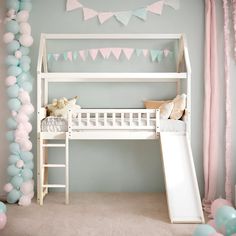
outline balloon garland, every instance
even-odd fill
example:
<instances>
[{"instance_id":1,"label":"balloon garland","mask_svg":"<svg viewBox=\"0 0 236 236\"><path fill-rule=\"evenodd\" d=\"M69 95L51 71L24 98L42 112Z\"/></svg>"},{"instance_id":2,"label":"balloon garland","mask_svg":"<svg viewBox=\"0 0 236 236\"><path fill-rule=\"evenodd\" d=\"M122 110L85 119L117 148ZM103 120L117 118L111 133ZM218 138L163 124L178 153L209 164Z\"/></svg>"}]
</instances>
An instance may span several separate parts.
<instances>
[{"instance_id":1,"label":"balloon garland","mask_svg":"<svg viewBox=\"0 0 236 236\"><path fill-rule=\"evenodd\" d=\"M31 35L31 27L28 21L30 12L32 8L31 0L6 0L7 13L5 21L5 28L6 32L3 37L3 40L6 44L7 58L6 56L7 73L8 77L6 78L7 94L9 98L8 105L11 115L6 122L9 129L6 135L9 142L10 155L8 160L9 164L7 171L10 181L4 187L4 189L7 193L7 203L14 203L18 202L21 205L25 206L30 204L34 194L33 169L34 165L33 160L33 155L31 151L32 147L32 143L29 139L29 134L32 130L32 126L29 120L31 115L34 111L34 108L31 102L29 93L32 91L32 77L30 73L30 66L31 60L29 56L29 48L33 43L33 39Z\"/></svg>"},{"instance_id":2,"label":"balloon garland","mask_svg":"<svg viewBox=\"0 0 236 236\"><path fill-rule=\"evenodd\" d=\"M0 230L2 230L5 226L7 222L7 218L6 213L7 210L5 204L0 201Z\"/></svg>"}]
</instances>

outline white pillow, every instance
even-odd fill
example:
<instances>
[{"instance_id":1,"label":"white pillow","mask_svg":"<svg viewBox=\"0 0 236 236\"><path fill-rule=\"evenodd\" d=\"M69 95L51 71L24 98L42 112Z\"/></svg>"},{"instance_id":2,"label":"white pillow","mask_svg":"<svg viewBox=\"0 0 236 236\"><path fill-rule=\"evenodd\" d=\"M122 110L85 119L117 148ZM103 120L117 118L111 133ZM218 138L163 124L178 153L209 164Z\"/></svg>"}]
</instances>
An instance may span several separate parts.
<instances>
[{"instance_id":1,"label":"white pillow","mask_svg":"<svg viewBox=\"0 0 236 236\"><path fill-rule=\"evenodd\" d=\"M174 106L174 103L172 102L166 102L168 103L164 103L160 106L159 110L160 108L160 119L168 119L170 116Z\"/></svg>"},{"instance_id":2,"label":"white pillow","mask_svg":"<svg viewBox=\"0 0 236 236\"><path fill-rule=\"evenodd\" d=\"M180 94L182 95L177 95L175 99L173 100L174 106L170 116L170 119L178 120L183 116L185 108L186 108L186 96L187 98L186 94Z\"/></svg>"}]
</instances>

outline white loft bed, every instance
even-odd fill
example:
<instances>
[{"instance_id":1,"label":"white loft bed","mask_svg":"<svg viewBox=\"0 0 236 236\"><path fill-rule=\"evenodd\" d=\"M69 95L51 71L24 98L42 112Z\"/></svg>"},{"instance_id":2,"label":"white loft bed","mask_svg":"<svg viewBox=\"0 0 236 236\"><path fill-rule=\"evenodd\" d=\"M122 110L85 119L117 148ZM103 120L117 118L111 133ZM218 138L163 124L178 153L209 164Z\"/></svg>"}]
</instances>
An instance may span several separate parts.
<instances>
[{"instance_id":1,"label":"white loft bed","mask_svg":"<svg viewBox=\"0 0 236 236\"><path fill-rule=\"evenodd\" d=\"M98 139L129 140L160 139L161 141L163 166L164 170L168 205L169 209L170 220L175 223L190 222L204 222L200 198L190 144L191 124L191 71L188 51L184 35L179 34L100 34L41 34L37 72L37 117L38 153L37 157L38 163L38 201L41 206L49 188L65 188L66 203L69 204L69 141L73 139L90 140ZM81 109L77 111L76 116L70 112L68 114L68 119L63 121L64 125L62 129L58 129L44 127L42 122L46 117L46 111L44 107L48 104L48 87L49 83L60 83L81 82L125 82L140 83L138 82L173 83L176 85L176 94L180 94L182 82L185 86L185 92L187 95L187 103L186 112L188 116L187 120L183 122L181 128L172 130L163 127L167 124L160 119L159 109ZM47 49L47 44L48 40L82 40L80 39L99 40L97 39L114 40L179 40L176 72L168 73L62 73L48 72ZM48 147L65 148L65 164L48 164L47 151ZM65 184L60 185L48 184L48 168L65 168ZM58 142L48 143L48 140L64 140L65 143ZM180 169L173 169L177 166L173 163L177 163ZM168 144L172 145L171 151Z\"/></svg>"}]
</instances>

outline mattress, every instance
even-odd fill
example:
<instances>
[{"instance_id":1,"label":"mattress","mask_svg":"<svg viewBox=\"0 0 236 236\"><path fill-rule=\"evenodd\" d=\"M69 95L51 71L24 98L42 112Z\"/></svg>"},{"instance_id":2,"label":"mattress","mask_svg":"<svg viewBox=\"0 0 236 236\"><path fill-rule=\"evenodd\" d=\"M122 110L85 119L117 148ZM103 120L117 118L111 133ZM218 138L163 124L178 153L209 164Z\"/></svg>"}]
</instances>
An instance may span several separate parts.
<instances>
[{"instance_id":1,"label":"mattress","mask_svg":"<svg viewBox=\"0 0 236 236\"><path fill-rule=\"evenodd\" d=\"M42 122L41 127L43 132L66 132L67 130L68 125L67 120L61 117L54 117L50 116L41 121ZM186 124L184 121L180 120L171 120L173 119L163 120L161 118L160 123L160 131L165 132L184 132L186 128ZM86 127L87 123L86 117L85 119L81 119L81 123L80 126L85 127ZM75 119L72 119L73 126L78 126L78 119L74 118ZM107 125L112 127L113 123L112 119L107 119ZM156 126L155 125L155 119L150 119L150 125ZM95 119L90 119L90 125L94 125L95 127ZM116 125L121 125L121 119L116 119ZM128 119L124 119L124 125L129 125L129 121ZM141 119L141 125L146 125L146 121L145 119ZM138 120L133 122L133 127L138 126ZM103 119L98 120L100 126L104 125L103 124ZM75 132L80 130L72 129Z\"/></svg>"}]
</instances>

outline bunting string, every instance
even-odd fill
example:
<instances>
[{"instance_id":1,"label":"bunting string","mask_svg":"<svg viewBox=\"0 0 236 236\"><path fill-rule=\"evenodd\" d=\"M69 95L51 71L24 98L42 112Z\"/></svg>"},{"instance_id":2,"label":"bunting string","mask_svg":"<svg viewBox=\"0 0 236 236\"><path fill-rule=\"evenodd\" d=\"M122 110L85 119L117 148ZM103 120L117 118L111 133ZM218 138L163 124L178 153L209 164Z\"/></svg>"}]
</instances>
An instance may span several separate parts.
<instances>
[{"instance_id":1,"label":"bunting string","mask_svg":"<svg viewBox=\"0 0 236 236\"><path fill-rule=\"evenodd\" d=\"M86 59L90 58L94 61L100 57L101 58L107 60L112 56L118 61L121 57L123 53L123 55L128 61L134 56L138 56L138 57L142 56L146 58L150 58L152 62L161 62L164 58L171 57L173 56L173 52L168 49L161 50L155 49L150 49L130 48L111 47L107 48L100 48L84 49L76 51L68 51L61 53L48 53L47 56L48 61L54 60L55 61L61 60L68 61L74 61L78 60L78 58L83 61L86 61Z\"/></svg>"},{"instance_id":2,"label":"bunting string","mask_svg":"<svg viewBox=\"0 0 236 236\"><path fill-rule=\"evenodd\" d=\"M147 5L143 7L137 8L133 10L121 11L109 12L111 11L102 11L100 12L94 9L87 7L80 3L80 0L67 0L66 6L66 10L68 11L72 11L76 9L82 9L83 15L83 20L86 21L95 17L97 17L100 24L102 24L106 22L113 17L121 24L127 26L130 21L132 17L133 16L134 16L144 21L147 19L147 12L158 15L162 15L163 10L165 5L172 8L176 10L178 10L180 6L179 0L160 0L153 3L149 5Z\"/></svg>"}]
</instances>

